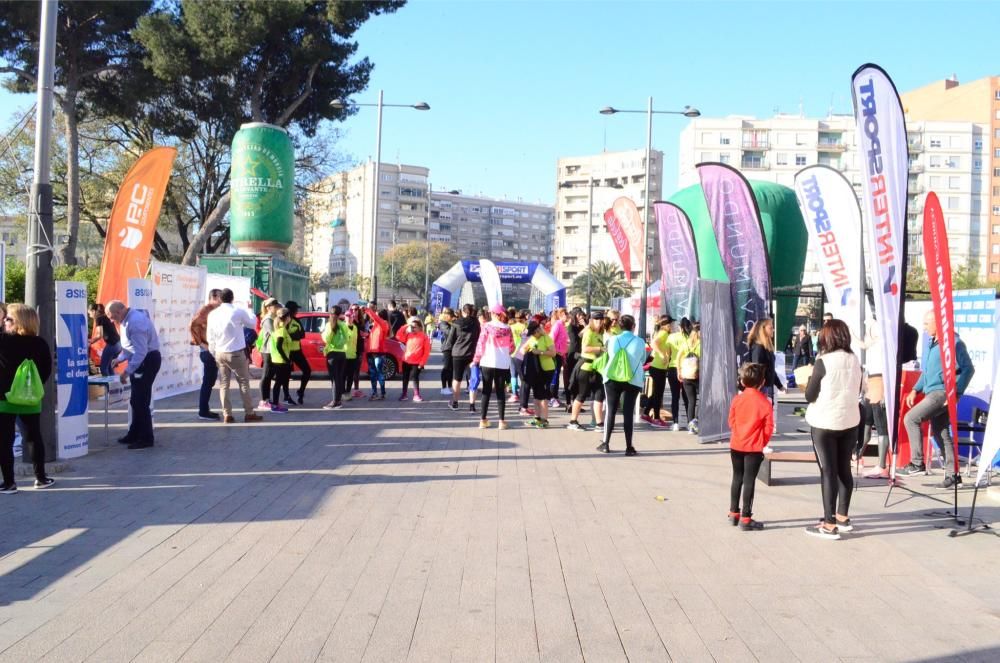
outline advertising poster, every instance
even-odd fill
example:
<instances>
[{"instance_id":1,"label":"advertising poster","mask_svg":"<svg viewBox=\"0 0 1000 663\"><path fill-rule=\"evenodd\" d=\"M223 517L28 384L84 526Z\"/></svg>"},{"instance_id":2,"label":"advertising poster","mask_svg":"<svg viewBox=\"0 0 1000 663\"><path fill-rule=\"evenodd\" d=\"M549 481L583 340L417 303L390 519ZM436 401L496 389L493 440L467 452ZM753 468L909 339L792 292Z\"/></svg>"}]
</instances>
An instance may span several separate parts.
<instances>
[{"instance_id":1,"label":"advertising poster","mask_svg":"<svg viewBox=\"0 0 1000 663\"><path fill-rule=\"evenodd\" d=\"M202 301L207 301L207 292L212 289L223 289L228 288L232 290L234 294L234 305L244 307L252 313L256 314L253 308L250 278L245 277L210 273L206 275L206 282L205 289L202 293ZM306 302L299 302L300 306L304 306Z\"/></svg>"},{"instance_id":2,"label":"advertising poster","mask_svg":"<svg viewBox=\"0 0 1000 663\"><path fill-rule=\"evenodd\" d=\"M154 383L153 399L159 399L196 390L200 387L203 369L197 347L190 345L189 323L206 299L205 294L206 270L202 267L193 267L153 261L151 265L152 297L156 316L154 320L159 339L162 358L161 368Z\"/></svg>"},{"instance_id":3,"label":"advertising poster","mask_svg":"<svg viewBox=\"0 0 1000 663\"><path fill-rule=\"evenodd\" d=\"M144 311L155 323L154 312L155 312L152 289L152 283L149 279L129 278L127 285L127 299L126 304L128 308L140 310Z\"/></svg>"},{"instance_id":4,"label":"advertising poster","mask_svg":"<svg viewBox=\"0 0 1000 663\"><path fill-rule=\"evenodd\" d=\"M86 284L77 282L57 281L55 285L57 322L56 327L56 372L58 417L58 432L57 455L60 459L80 457L87 454L89 445L88 432L88 384L89 369L88 346L87 295Z\"/></svg>"}]
</instances>

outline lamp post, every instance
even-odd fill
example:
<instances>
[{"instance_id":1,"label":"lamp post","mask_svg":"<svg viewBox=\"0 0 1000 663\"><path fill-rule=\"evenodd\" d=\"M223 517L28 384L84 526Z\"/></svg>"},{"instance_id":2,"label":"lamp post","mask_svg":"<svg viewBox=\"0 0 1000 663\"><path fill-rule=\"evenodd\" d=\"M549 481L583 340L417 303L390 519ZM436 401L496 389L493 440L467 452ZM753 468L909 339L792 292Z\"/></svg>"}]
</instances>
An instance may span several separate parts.
<instances>
[{"instance_id":1,"label":"lamp post","mask_svg":"<svg viewBox=\"0 0 1000 663\"><path fill-rule=\"evenodd\" d=\"M372 235L371 260L372 277L370 299L377 304L378 291L377 258L379 193L382 119L383 108L390 107L410 108L422 111L430 110L430 106L425 102L419 102L415 104L384 104L383 99L383 90L379 90L378 103L356 103L334 98L329 107L339 110L360 107L377 107L376 155L373 176Z\"/></svg>"},{"instance_id":2,"label":"lamp post","mask_svg":"<svg viewBox=\"0 0 1000 663\"><path fill-rule=\"evenodd\" d=\"M645 167L645 187L643 225L642 260L642 272L640 290L639 336L645 338L647 325L647 288L646 283L648 279L648 232L650 208L650 164L652 133L652 115L657 114L681 115L690 118L695 118L701 115L700 111L690 106L685 106L681 111L653 111L653 100L650 95L646 110L623 110L608 106L599 110L600 114L611 115L618 113L645 113L647 117L647 133Z\"/></svg>"},{"instance_id":3,"label":"lamp post","mask_svg":"<svg viewBox=\"0 0 1000 663\"><path fill-rule=\"evenodd\" d=\"M596 185L593 176L589 174L588 179L588 205L587 228L587 259L588 271L587 290L586 309L589 316L592 302L592 276L591 267L593 263L592 257L593 209L593 190L595 185L604 188L620 189L625 188L620 184L616 183L607 185ZM559 184L560 188L568 188L566 189L578 188L574 184L566 182Z\"/></svg>"}]
</instances>

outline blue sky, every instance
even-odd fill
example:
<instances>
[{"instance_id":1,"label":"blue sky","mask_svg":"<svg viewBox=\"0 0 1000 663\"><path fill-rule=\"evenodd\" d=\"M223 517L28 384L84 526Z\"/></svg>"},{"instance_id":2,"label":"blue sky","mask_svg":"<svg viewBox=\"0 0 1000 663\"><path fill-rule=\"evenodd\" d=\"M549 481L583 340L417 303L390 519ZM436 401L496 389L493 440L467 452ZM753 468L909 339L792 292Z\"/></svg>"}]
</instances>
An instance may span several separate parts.
<instances>
[{"instance_id":1,"label":"blue sky","mask_svg":"<svg viewBox=\"0 0 1000 663\"><path fill-rule=\"evenodd\" d=\"M371 103L383 87L386 103L429 102L432 110L385 109L382 160L429 166L433 188L554 202L556 160L560 157L645 147L645 118L641 115L600 116L602 106L643 109L650 94L657 109L676 110L689 103L708 116L739 114L767 117L777 110L823 117L832 105L835 112L850 112L850 74L869 60L885 67L902 92L956 74L963 83L1000 72L994 37L1000 21L1000 3L994 2L617 2L501 2L414 0L395 14L374 18L359 31L360 53L376 63L369 91L355 100ZM360 161L374 154L375 109L364 109L345 124L341 151ZM686 119L661 115L654 120L654 147L665 153L664 192L675 190L678 135ZM32 102L1 95L0 119L8 123L14 110Z\"/></svg>"}]
</instances>

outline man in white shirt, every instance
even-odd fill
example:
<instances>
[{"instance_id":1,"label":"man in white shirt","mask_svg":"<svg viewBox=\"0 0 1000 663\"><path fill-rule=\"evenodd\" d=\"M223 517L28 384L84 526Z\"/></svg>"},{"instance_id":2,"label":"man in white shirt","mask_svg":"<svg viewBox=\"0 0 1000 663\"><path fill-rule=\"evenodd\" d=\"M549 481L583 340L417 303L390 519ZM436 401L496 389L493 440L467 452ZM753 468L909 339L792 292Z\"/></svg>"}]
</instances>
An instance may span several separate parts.
<instances>
[{"instance_id":1,"label":"man in white shirt","mask_svg":"<svg viewBox=\"0 0 1000 663\"><path fill-rule=\"evenodd\" d=\"M254 412L254 404L250 391L249 367L245 352L246 344L244 333L244 328L254 329L257 323L247 310L233 305L234 293L228 288L223 290L220 296L221 304L208 315L207 324L207 338L210 352L214 355L220 374L220 397L224 414L223 423L235 423L229 398L229 387L232 374L235 373L243 402L245 413L244 421L248 423L262 421L263 418Z\"/></svg>"}]
</instances>

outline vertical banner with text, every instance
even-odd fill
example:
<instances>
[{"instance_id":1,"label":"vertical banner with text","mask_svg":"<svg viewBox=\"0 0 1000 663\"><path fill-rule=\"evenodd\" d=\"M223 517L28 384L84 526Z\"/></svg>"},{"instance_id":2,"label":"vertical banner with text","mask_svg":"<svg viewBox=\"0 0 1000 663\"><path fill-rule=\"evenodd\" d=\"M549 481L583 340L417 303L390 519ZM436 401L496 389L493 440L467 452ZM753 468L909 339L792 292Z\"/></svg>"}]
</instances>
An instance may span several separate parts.
<instances>
[{"instance_id":1,"label":"vertical banner with text","mask_svg":"<svg viewBox=\"0 0 1000 663\"><path fill-rule=\"evenodd\" d=\"M947 405L952 429L954 473L958 475L958 436L956 368L956 347L952 277L947 233L939 198L932 190L926 197L923 221L923 246L928 284L931 295L937 333L936 338L941 356L941 361Z\"/></svg>"},{"instance_id":2,"label":"vertical banner with text","mask_svg":"<svg viewBox=\"0 0 1000 663\"><path fill-rule=\"evenodd\" d=\"M633 260L638 263L638 268L641 272L646 256L646 241L643 236L644 225L639 211L634 201L628 197L620 196L611 204L615 217L628 240ZM630 280L630 274L626 273L626 278Z\"/></svg>"},{"instance_id":3,"label":"vertical banner with text","mask_svg":"<svg viewBox=\"0 0 1000 663\"><path fill-rule=\"evenodd\" d=\"M610 208L604 213L604 218L609 235L610 235L622 266L626 280L631 284L631 262L629 240L619 220L616 216L614 209ZM588 264L588 275L591 266Z\"/></svg>"},{"instance_id":4,"label":"vertical banner with text","mask_svg":"<svg viewBox=\"0 0 1000 663\"><path fill-rule=\"evenodd\" d=\"M481 282L484 288L488 304L490 308L498 304L502 305L503 301L501 279L496 265L490 259L479 259L479 274Z\"/></svg>"},{"instance_id":5,"label":"vertical banner with text","mask_svg":"<svg viewBox=\"0 0 1000 663\"><path fill-rule=\"evenodd\" d=\"M661 275L660 297L665 301L667 313L677 320L684 318L699 320L699 290L698 286L699 266L691 222L682 209L673 203L659 201L653 204L660 247Z\"/></svg>"},{"instance_id":6,"label":"vertical banner with text","mask_svg":"<svg viewBox=\"0 0 1000 663\"><path fill-rule=\"evenodd\" d=\"M769 262L757 203L749 184L739 171L723 163L703 163L696 165L721 258L730 284L732 302L733 330L737 359L744 357L748 351L746 336L756 322L767 318L771 291Z\"/></svg>"},{"instance_id":7,"label":"vertical banner with text","mask_svg":"<svg viewBox=\"0 0 1000 663\"><path fill-rule=\"evenodd\" d=\"M852 75L852 92L857 130L858 151L861 158L863 177L862 211L867 222L869 267L876 312L883 345L883 373L889 437L892 441L893 459L891 474L895 473L895 445L897 429L899 390L899 369L897 362L906 270L906 216L908 173L908 143L902 106L895 86L886 72L876 65L866 63Z\"/></svg>"},{"instance_id":8,"label":"vertical banner with text","mask_svg":"<svg viewBox=\"0 0 1000 663\"><path fill-rule=\"evenodd\" d=\"M55 285L57 322L56 327L56 373L58 416L58 431L57 454L60 459L80 457L87 454L89 446L88 429L88 384L89 370L88 347L87 293L85 283L63 281L57 281Z\"/></svg>"}]
</instances>

